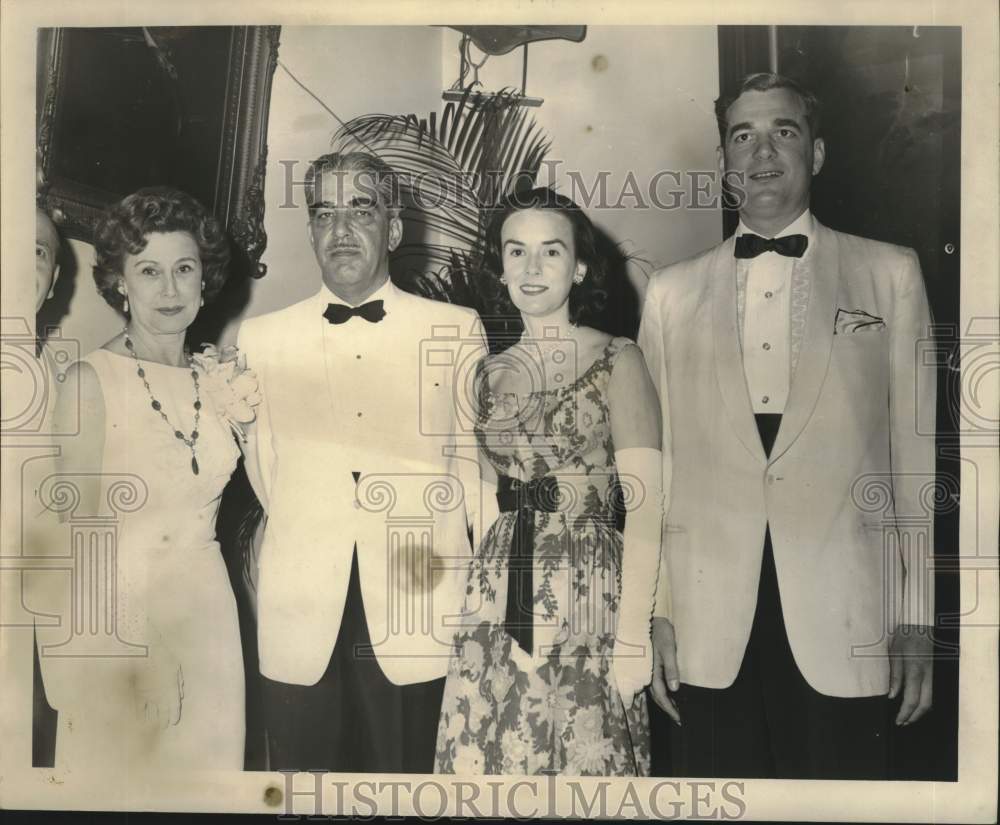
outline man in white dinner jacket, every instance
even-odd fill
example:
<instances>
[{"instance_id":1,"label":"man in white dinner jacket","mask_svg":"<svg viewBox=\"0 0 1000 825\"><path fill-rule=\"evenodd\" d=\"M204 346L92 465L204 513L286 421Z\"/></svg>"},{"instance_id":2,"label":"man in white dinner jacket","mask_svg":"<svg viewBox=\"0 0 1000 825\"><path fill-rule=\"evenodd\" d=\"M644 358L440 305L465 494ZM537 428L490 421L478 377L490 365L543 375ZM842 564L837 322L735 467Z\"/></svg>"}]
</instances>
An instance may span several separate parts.
<instances>
[{"instance_id":1,"label":"man in white dinner jacket","mask_svg":"<svg viewBox=\"0 0 1000 825\"><path fill-rule=\"evenodd\" d=\"M305 178L309 237L323 276L318 293L290 307L243 322L237 343L259 378L263 400L247 451L247 472L267 514L257 585L258 643L270 769L432 773L435 739L451 638L447 620L461 611L466 568L471 555L469 528L476 520L479 478L476 464L448 449L471 425L461 418L467 379L486 346L476 312L404 293L389 280L388 256L403 234L391 167L375 156L360 153L326 154L312 163Z\"/></svg>"},{"instance_id":2,"label":"man in white dinner jacket","mask_svg":"<svg viewBox=\"0 0 1000 825\"><path fill-rule=\"evenodd\" d=\"M663 555L672 593L672 622L654 617L654 696L663 707L675 702L683 724L671 734L675 770L679 775L802 778L886 778L888 725L913 723L931 707L931 630L934 620L929 554L933 549L932 513L926 512L936 468L933 435L935 408L935 371L919 357L919 342L929 336L929 311L917 256L912 250L837 232L820 224L809 212L810 181L824 163L817 98L781 75L761 74L745 78L736 96L717 100L720 168L740 191L740 223L735 236L699 255L654 274L646 296L639 341L661 396L669 486Z\"/></svg>"}]
</instances>

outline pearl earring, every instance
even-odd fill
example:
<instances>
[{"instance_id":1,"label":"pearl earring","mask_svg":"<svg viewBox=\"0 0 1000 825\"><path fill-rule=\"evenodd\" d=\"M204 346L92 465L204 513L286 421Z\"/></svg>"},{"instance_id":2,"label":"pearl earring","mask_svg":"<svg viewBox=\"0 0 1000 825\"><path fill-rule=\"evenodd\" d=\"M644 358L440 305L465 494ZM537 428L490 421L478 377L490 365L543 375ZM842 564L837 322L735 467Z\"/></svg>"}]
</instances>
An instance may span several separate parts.
<instances>
[{"instance_id":1,"label":"pearl earring","mask_svg":"<svg viewBox=\"0 0 1000 825\"><path fill-rule=\"evenodd\" d=\"M202 296L200 300L200 306L203 307L205 303L205 300L203 296Z\"/></svg>"},{"instance_id":2,"label":"pearl earring","mask_svg":"<svg viewBox=\"0 0 1000 825\"><path fill-rule=\"evenodd\" d=\"M127 315L129 312L129 302L127 296L124 299L123 306L123 310Z\"/></svg>"}]
</instances>

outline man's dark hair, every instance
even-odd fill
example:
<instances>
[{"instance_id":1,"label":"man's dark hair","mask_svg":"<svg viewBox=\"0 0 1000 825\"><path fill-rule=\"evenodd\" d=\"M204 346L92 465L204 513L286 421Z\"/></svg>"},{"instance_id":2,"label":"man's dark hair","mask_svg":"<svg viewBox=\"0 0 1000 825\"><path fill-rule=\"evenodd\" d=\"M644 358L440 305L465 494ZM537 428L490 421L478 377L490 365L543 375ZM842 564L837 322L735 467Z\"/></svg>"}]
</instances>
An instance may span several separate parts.
<instances>
[{"instance_id":1,"label":"man's dark hair","mask_svg":"<svg viewBox=\"0 0 1000 825\"><path fill-rule=\"evenodd\" d=\"M397 174L391 166L378 156L364 152L347 152L345 153L326 153L311 162L305 176L305 186L306 200L311 212L315 205L323 200L320 184L324 172L329 171L342 174L353 173L353 178L349 182L363 191L368 191L394 215L400 211L399 184Z\"/></svg>"},{"instance_id":2,"label":"man's dark hair","mask_svg":"<svg viewBox=\"0 0 1000 825\"><path fill-rule=\"evenodd\" d=\"M727 112L731 105L745 92L754 91L764 92L773 89L788 89L799 97L803 104L806 119L810 132L810 138L814 139L820 136L821 102L815 94L790 78L779 74L762 72L745 76L735 92L721 95L715 102L715 111L720 137L721 144L725 145L728 127Z\"/></svg>"}]
</instances>

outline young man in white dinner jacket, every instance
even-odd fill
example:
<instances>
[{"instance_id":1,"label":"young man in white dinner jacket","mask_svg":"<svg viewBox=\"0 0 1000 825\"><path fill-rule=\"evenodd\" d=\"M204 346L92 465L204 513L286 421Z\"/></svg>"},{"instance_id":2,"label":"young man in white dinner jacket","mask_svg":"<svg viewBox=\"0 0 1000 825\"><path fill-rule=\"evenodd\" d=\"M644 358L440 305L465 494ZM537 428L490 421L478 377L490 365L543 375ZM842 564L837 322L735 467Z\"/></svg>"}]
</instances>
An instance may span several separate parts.
<instances>
[{"instance_id":1,"label":"young man in white dinner jacket","mask_svg":"<svg viewBox=\"0 0 1000 825\"><path fill-rule=\"evenodd\" d=\"M917 256L912 250L830 230L809 212L810 181L823 165L826 145L818 133L818 101L786 77L764 74L747 77L735 97L717 101L720 170L731 178L741 197L737 235L699 255L653 274L646 296L639 340L662 400L667 511L662 566L672 589L672 621L654 617L654 696L663 707L679 711L683 725L671 732L675 772L681 775L805 778L886 778L888 725L913 723L931 706L930 633L934 618L929 555L933 550L933 514L927 511L934 469L935 371L920 358L920 342L929 335L929 311Z\"/></svg>"},{"instance_id":2,"label":"young man in white dinner jacket","mask_svg":"<svg viewBox=\"0 0 1000 825\"><path fill-rule=\"evenodd\" d=\"M268 518L259 560L257 600L258 643L270 769L431 773L439 712L452 635L447 619L461 611L470 548L469 529L476 521L479 478L476 462L448 448L470 431L464 400L473 366L486 350L478 316L471 310L418 297L398 289L389 279L388 256L403 236L391 170L381 159L363 153L328 154L313 162L306 177L309 237L323 276L318 294L285 309L243 322L237 343L259 378L263 400L247 451L247 471Z\"/></svg>"}]
</instances>

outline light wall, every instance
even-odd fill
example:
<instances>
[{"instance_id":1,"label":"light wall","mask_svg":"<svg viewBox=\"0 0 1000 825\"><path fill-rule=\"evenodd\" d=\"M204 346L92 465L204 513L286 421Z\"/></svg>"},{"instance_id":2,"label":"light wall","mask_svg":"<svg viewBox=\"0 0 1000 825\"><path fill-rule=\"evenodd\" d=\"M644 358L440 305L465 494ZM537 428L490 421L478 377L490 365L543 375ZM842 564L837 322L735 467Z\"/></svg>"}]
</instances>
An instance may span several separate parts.
<instances>
[{"instance_id":1,"label":"light wall","mask_svg":"<svg viewBox=\"0 0 1000 825\"><path fill-rule=\"evenodd\" d=\"M78 340L80 354L84 355L102 345L120 332L125 320L107 305L96 289L92 274L94 259L94 247L85 241L70 240L63 243L61 254L63 260L62 269L51 304L46 304L38 318L39 323L45 324L51 321L57 323L63 337ZM54 310L62 310L68 305L68 313L60 317L52 317Z\"/></svg>"},{"instance_id":2,"label":"light wall","mask_svg":"<svg viewBox=\"0 0 1000 825\"><path fill-rule=\"evenodd\" d=\"M648 261L629 265L629 276L640 293L645 289L646 271L686 258L722 240L722 222L719 208L657 208L648 192L653 180L660 205L690 207L695 198L708 202L709 196L692 192L690 172L715 170L717 137L712 104L719 91L717 27L660 27L590 26L582 43L560 40L537 42L528 47L527 95L545 99L534 115L553 142L548 158L560 164L544 171L540 184L551 184L585 208L593 221L626 250ZM522 86L523 51L519 48L506 55L489 57L478 76L486 90ZM450 79L458 75L459 33L447 29L441 58ZM608 196L603 207L585 201L587 192L594 192L603 171ZM681 187L670 174L656 175L663 170L680 172ZM638 185L639 198L627 195L633 179ZM472 45L472 60L479 62L483 55Z\"/></svg>"},{"instance_id":3,"label":"light wall","mask_svg":"<svg viewBox=\"0 0 1000 825\"><path fill-rule=\"evenodd\" d=\"M307 239L304 208L285 208L285 161L296 161L292 174L300 181L308 161L328 150L331 137L339 123L364 113L424 111L435 107L441 96L441 29L432 27L372 27L283 27L273 84L268 129L268 149L265 194L265 229L269 238L263 259L269 274L251 284L249 301L241 316L248 317L281 308L314 292L320 279ZM78 339L83 355L102 344L121 330L122 320L97 294L91 274L94 251L90 244L72 240L66 247L76 270L68 313L57 320L64 336ZM238 319L223 329L222 343L234 342ZM328 107L336 117L291 78L290 72ZM301 187L294 194L301 201Z\"/></svg>"},{"instance_id":4,"label":"light wall","mask_svg":"<svg viewBox=\"0 0 1000 825\"><path fill-rule=\"evenodd\" d=\"M268 265L268 275L254 282L244 317L251 317L289 305L315 292L320 282L319 271L308 240L301 186L291 188L294 206L288 207L287 166L280 161L295 162L294 180L301 181L309 161L329 150L331 137L342 123L363 114L422 112L437 107L441 92L440 46L443 30L432 27L340 27L282 27L278 66L274 76L268 133L268 158L265 189L265 227L269 241L262 261ZM237 320L223 334L225 341L234 340ZM336 116L329 113L310 93L319 98ZM290 71L309 91L294 82Z\"/></svg>"},{"instance_id":5,"label":"light wall","mask_svg":"<svg viewBox=\"0 0 1000 825\"><path fill-rule=\"evenodd\" d=\"M718 88L718 52L715 27L632 27L590 26L584 42L548 41L530 45L527 94L544 98L544 104L533 113L552 141L549 159L555 164L544 171L541 183L555 183L563 193L573 195L573 171L589 189L603 170L610 199L616 201L631 172L642 191L661 170L714 170L716 137L711 105ZM287 209L286 161L294 162L292 177L300 182L308 161L326 150L339 123L365 113L426 113L442 108L441 90L451 85L458 73L458 32L442 27L283 27L269 116L265 219L267 276L250 284L249 300L240 317L249 317L286 306L314 292L320 277L307 239L300 187L292 189L295 205ZM692 255L722 239L719 209L678 209L638 208L634 198L625 197L619 209L591 206L587 213L614 240L650 263L630 265L629 275L640 293L645 286L645 271ZM68 313L58 320L64 336L78 339L83 354L101 345L120 330L121 321L97 294L90 274L94 251L89 244L73 241L68 246L77 266ZM488 59L479 76L487 89L521 85L521 50ZM663 177L658 191L662 202L670 201L673 181ZM222 343L234 341L239 318L223 330ZM331 115L311 92L336 114Z\"/></svg>"}]
</instances>

